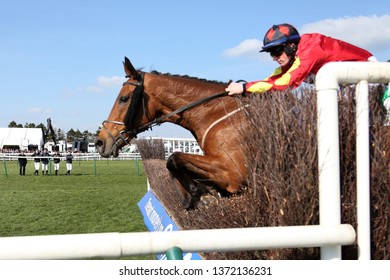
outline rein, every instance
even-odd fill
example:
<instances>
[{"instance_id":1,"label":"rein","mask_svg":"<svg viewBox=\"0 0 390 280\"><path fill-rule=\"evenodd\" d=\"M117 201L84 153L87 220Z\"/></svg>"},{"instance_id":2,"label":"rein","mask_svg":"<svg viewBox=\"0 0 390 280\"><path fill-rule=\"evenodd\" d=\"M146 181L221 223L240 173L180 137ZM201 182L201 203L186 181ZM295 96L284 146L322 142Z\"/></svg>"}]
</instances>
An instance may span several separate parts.
<instances>
[{"instance_id":1,"label":"rein","mask_svg":"<svg viewBox=\"0 0 390 280\"><path fill-rule=\"evenodd\" d=\"M132 132L137 134L153 127L154 126L159 125L165 120L175 115L183 112L194 107L212 100L215 99L228 95L228 92L222 92L224 93L219 93L199 100L191 103L180 108L172 112L155 119L133 130Z\"/></svg>"}]
</instances>

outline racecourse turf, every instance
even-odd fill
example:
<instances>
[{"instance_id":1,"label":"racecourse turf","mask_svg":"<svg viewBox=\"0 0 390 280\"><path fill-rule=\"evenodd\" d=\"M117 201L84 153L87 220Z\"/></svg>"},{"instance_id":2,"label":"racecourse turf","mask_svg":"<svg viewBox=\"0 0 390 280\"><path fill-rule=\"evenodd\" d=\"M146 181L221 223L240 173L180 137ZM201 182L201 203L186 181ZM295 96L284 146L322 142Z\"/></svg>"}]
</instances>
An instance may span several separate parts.
<instances>
[{"instance_id":1,"label":"racecourse turf","mask_svg":"<svg viewBox=\"0 0 390 280\"><path fill-rule=\"evenodd\" d=\"M103 160L97 161L91 160L89 161L73 161L73 169L70 176L66 175L65 163L61 162L59 175L55 177L53 165L49 171L49 175L42 175L41 169L38 176L34 176L33 162L28 162L25 176L20 176L17 161L1 161L0 184L0 237L14 236L96 233L103 232L132 232L147 231L137 204L146 192L146 178L141 161L137 162L133 160L119 161Z\"/></svg>"}]
</instances>

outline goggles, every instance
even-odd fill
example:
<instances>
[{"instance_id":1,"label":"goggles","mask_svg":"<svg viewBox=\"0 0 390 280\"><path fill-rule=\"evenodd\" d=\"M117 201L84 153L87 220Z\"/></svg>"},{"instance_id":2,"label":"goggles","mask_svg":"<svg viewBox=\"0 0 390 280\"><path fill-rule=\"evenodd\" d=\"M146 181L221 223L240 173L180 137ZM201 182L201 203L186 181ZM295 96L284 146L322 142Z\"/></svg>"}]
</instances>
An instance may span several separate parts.
<instances>
[{"instance_id":1,"label":"goggles","mask_svg":"<svg viewBox=\"0 0 390 280\"><path fill-rule=\"evenodd\" d=\"M284 45L280 45L282 46L277 46L269 50L269 52L272 58L273 57L278 57L282 55L284 51Z\"/></svg>"}]
</instances>

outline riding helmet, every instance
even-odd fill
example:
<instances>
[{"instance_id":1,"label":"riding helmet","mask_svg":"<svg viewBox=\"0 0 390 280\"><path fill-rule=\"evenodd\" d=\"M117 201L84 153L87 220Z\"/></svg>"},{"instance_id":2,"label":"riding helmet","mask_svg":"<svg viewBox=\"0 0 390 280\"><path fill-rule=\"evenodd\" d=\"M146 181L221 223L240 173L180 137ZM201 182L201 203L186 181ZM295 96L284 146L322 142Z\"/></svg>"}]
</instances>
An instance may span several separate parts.
<instances>
[{"instance_id":1,"label":"riding helmet","mask_svg":"<svg viewBox=\"0 0 390 280\"><path fill-rule=\"evenodd\" d=\"M300 37L299 33L295 27L289 24L285 23L283 24L273 25L267 32L264 37L262 50L259 52L266 52L273 48L278 46L285 45L288 43L299 43L300 39Z\"/></svg>"}]
</instances>

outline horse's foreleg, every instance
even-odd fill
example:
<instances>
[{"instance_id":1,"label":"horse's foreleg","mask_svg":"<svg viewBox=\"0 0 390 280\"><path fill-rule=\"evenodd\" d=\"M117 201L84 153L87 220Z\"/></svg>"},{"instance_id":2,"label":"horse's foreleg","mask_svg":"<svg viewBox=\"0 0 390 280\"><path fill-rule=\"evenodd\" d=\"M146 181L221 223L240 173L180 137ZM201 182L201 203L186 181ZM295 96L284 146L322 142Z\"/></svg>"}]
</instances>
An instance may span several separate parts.
<instances>
[{"instance_id":1,"label":"horse's foreleg","mask_svg":"<svg viewBox=\"0 0 390 280\"><path fill-rule=\"evenodd\" d=\"M167 166L173 177L179 182L181 186L188 194L188 204L191 208L195 202L203 195L210 192L210 187L225 190L231 193L238 191L239 187L242 182L242 174L230 160L219 157L204 156L180 153L174 153L168 158Z\"/></svg>"},{"instance_id":2,"label":"horse's foreleg","mask_svg":"<svg viewBox=\"0 0 390 280\"><path fill-rule=\"evenodd\" d=\"M182 202L183 207L188 210L193 209L198 200L200 199L201 195L197 193L196 189L194 186L185 188L181 182L188 181L187 178L185 178L177 174L175 176L175 174L171 172L171 174L173 178L174 184L180 194ZM184 186L192 186L190 185L194 183L187 183L189 184ZM191 190L196 190L194 191Z\"/></svg>"},{"instance_id":3,"label":"horse's foreleg","mask_svg":"<svg viewBox=\"0 0 390 280\"><path fill-rule=\"evenodd\" d=\"M174 183L178 190L181 195L183 205L185 209L190 209L194 208L195 204L199 200L203 193L201 188L199 188L198 184L189 173L187 169L186 169L184 165L179 164L178 160L171 156L167 162L167 167L171 174L174 180Z\"/></svg>"}]
</instances>

